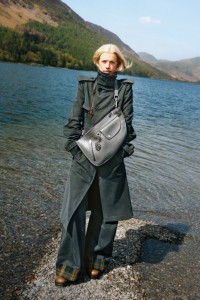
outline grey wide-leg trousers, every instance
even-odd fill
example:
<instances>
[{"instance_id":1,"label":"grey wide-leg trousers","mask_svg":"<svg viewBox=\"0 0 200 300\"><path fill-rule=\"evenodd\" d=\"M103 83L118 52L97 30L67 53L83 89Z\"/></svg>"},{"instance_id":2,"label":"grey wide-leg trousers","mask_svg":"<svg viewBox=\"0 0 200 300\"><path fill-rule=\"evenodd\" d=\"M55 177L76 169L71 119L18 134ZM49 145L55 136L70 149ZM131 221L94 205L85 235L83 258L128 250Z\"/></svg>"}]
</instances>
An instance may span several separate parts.
<instances>
[{"instance_id":1,"label":"grey wide-leg trousers","mask_svg":"<svg viewBox=\"0 0 200 300\"><path fill-rule=\"evenodd\" d=\"M105 264L112 254L114 240L118 222L104 222L98 185L98 179L96 176L89 192L92 192L92 189L95 189L95 198L90 203L90 207L91 213L86 231L86 226L87 196L84 198L72 217L69 223L67 230L63 227L61 241L59 248L56 264L56 274L72 281L76 280L78 274L81 269L93 269L104 270Z\"/></svg>"}]
</instances>

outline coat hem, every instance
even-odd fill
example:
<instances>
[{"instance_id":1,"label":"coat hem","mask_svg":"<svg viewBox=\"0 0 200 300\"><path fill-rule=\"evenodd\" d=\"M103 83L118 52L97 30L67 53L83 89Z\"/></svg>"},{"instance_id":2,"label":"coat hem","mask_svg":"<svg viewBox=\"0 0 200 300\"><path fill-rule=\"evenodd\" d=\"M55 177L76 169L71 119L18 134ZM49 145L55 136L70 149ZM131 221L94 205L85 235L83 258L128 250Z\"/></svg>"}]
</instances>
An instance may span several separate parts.
<instances>
[{"instance_id":1,"label":"coat hem","mask_svg":"<svg viewBox=\"0 0 200 300\"><path fill-rule=\"evenodd\" d=\"M121 216L116 216L108 217L104 217L104 222L105 222L120 221L132 219L134 216L132 213L131 215Z\"/></svg>"}]
</instances>

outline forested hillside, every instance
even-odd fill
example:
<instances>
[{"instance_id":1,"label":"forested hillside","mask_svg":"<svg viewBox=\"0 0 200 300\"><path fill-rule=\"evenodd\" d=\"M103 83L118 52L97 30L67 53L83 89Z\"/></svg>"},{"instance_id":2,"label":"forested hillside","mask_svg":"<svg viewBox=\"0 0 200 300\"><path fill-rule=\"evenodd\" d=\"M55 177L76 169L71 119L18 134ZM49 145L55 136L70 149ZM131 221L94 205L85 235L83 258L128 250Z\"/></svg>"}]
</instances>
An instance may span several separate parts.
<instances>
[{"instance_id":1,"label":"forested hillside","mask_svg":"<svg viewBox=\"0 0 200 300\"><path fill-rule=\"evenodd\" d=\"M56 27L35 21L29 21L26 25L17 32L4 27L0 27L0 46L1 50L0 55L0 60L27 63L32 63L46 65L81 69L83 68L89 70L93 68L93 64L91 61L91 57L94 49L100 45L99 40L93 33L80 25L75 27L73 24L63 25ZM103 43L106 40L101 39Z\"/></svg>"},{"instance_id":2,"label":"forested hillside","mask_svg":"<svg viewBox=\"0 0 200 300\"><path fill-rule=\"evenodd\" d=\"M76 69L93 70L95 69L91 59L94 52L99 46L105 43L115 42L121 48L128 61L133 61L133 66L128 72L135 75L140 76L156 78L170 79L170 76L145 62L141 61L139 57L129 46L125 44L114 34L96 25L86 22L61 1L57 0L21 0L17 1L13 0L0 0L0 60L5 61L46 65L58 67L64 67Z\"/></svg>"}]
</instances>

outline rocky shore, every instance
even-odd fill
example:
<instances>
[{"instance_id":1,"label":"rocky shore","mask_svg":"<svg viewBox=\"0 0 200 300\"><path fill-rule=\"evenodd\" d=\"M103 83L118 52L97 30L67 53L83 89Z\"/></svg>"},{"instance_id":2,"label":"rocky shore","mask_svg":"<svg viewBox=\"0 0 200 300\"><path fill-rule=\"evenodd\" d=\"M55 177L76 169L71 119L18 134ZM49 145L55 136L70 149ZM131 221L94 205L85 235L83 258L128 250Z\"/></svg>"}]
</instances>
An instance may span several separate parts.
<instances>
[{"instance_id":1,"label":"rocky shore","mask_svg":"<svg viewBox=\"0 0 200 300\"><path fill-rule=\"evenodd\" d=\"M135 270L135 265L141 258L142 243L146 240L151 239L155 239L163 242L179 244L183 241L184 235L166 227L160 226L156 224L136 219L131 219L131 220L120 222L118 228L114 244L113 256L105 272L99 280L90 280L86 274L81 274L80 281L65 288L59 288L54 286L55 274L55 261L57 249L59 243L60 235L48 244L47 251L40 264L34 272L34 276L28 279L23 289L17 292L16 295L20 300L30 299L39 300L56 300L81 300L92 299L99 300L103 299L112 300L127 300L147 300L145 291L142 287L140 273Z\"/></svg>"}]
</instances>

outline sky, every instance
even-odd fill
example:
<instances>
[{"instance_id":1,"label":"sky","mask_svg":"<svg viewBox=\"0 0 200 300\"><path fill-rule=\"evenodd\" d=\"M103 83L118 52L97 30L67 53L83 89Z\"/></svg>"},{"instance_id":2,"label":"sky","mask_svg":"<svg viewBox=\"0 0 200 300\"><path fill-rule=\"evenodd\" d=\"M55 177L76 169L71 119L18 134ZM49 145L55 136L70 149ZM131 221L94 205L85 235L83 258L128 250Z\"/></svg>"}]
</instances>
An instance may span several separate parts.
<instances>
[{"instance_id":1,"label":"sky","mask_svg":"<svg viewBox=\"0 0 200 300\"><path fill-rule=\"evenodd\" d=\"M81 17L85 20L100 26L116 34L121 40L132 48L136 52L146 52L158 59L165 59L173 61L200 56L200 0L128 0L124 1L114 0L103 0L99 1L85 0L61 0L66 4Z\"/></svg>"}]
</instances>

